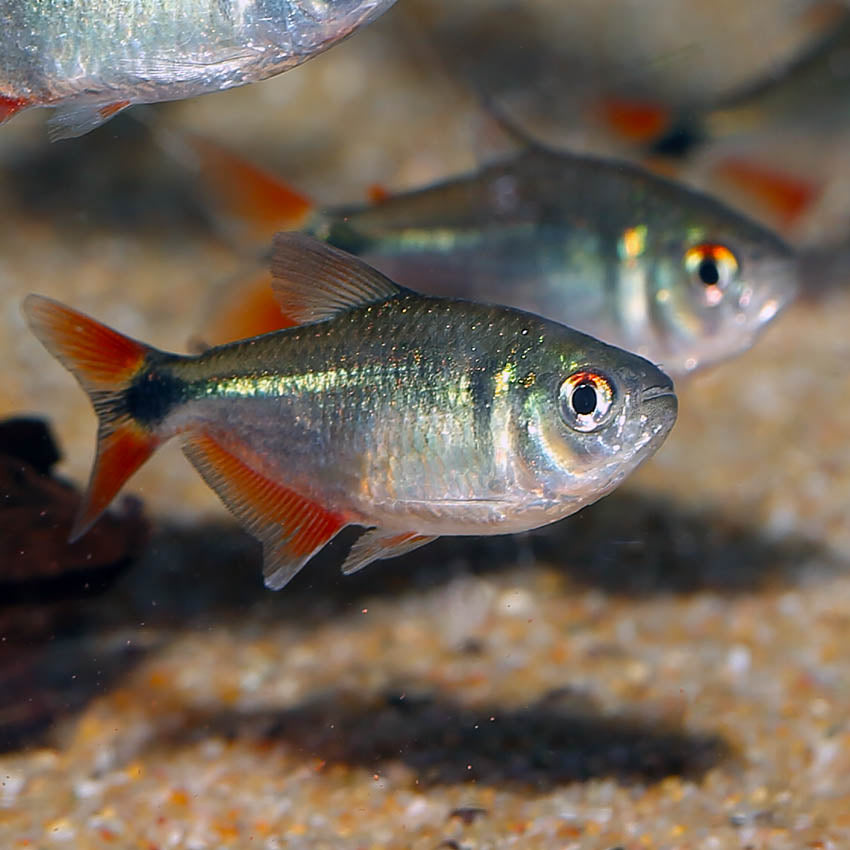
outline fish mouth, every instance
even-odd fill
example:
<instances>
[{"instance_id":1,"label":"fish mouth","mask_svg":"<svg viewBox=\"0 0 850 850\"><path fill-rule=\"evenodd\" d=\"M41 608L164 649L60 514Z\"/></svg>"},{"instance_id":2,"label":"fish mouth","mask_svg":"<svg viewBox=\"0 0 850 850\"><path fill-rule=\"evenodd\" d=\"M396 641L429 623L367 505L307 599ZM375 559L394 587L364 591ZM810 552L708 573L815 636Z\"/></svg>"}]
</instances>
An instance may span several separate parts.
<instances>
[{"instance_id":1,"label":"fish mouth","mask_svg":"<svg viewBox=\"0 0 850 850\"><path fill-rule=\"evenodd\" d=\"M642 390L641 397L642 402L660 398L671 397L675 398L675 391L672 382L664 384L651 386Z\"/></svg>"}]
</instances>

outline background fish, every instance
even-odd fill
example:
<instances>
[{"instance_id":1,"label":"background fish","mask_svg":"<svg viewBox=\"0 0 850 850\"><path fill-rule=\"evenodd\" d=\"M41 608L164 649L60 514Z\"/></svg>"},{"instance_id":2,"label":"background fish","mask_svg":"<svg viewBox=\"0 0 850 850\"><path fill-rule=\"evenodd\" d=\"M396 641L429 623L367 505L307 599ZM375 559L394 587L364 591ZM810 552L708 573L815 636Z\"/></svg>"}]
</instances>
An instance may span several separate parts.
<instances>
[{"instance_id":1,"label":"background fish","mask_svg":"<svg viewBox=\"0 0 850 850\"><path fill-rule=\"evenodd\" d=\"M33 105L58 107L48 126L52 139L72 137L86 133L133 103L150 103L184 98L263 80L295 66L328 48L390 7L395 0L186 0L143 0L131 3L121 0L25 0L3 3L0 12L0 122Z\"/></svg>"},{"instance_id":2,"label":"background fish","mask_svg":"<svg viewBox=\"0 0 850 850\"><path fill-rule=\"evenodd\" d=\"M282 234L276 241L273 266L282 305L300 327L223 346L194 357L167 354L141 344L49 299L30 295L24 307L33 331L86 389L99 416L98 450L87 498L72 532L78 537L90 527L130 475L165 441L179 433L188 459L247 529L264 543L266 584L279 589L346 524L372 527L356 544L342 567L347 572L418 547L443 534L496 534L530 529L564 517L609 492L658 448L675 422L677 404L670 379L649 362L560 325L510 309L420 296L401 288L356 259L301 234Z\"/></svg>"},{"instance_id":3,"label":"background fish","mask_svg":"<svg viewBox=\"0 0 850 850\"><path fill-rule=\"evenodd\" d=\"M691 0L571 0L568 14L553 0L469 0L461 5L450 0L409 0L398 11L410 16L448 73L542 142L561 149L613 152L612 141L604 130L600 106L618 98L676 108L695 103L708 103L772 72L840 17L845 4L810 0L766 0L744 6L731 0L718 0L712 4ZM652 135L658 131L658 114L645 109L631 126Z\"/></svg>"},{"instance_id":4,"label":"background fish","mask_svg":"<svg viewBox=\"0 0 850 850\"><path fill-rule=\"evenodd\" d=\"M795 266L790 249L767 229L709 197L623 162L553 152L537 147L469 175L364 206L315 212L308 200L282 185L276 178L241 163L208 142L197 143L203 184L218 194L222 207L251 218L252 227L299 227L326 241L360 256L392 278L421 291L509 305L559 321L661 364L670 374L683 374L749 349L761 330L796 292ZM233 286L202 336L214 343L281 326L263 274Z\"/></svg>"},{"instance_id":5,"label":"background fish","mask_svg":"<svg viewBox=\"0 0 850 850\"><path fill-rule=\"evenodd\" d=\"M833 128L850 125L850 15L846 14L840 21L781 67L749 84L711 100L681 108L665 108L663 103L616 102L609 104L608 114L613 124L627 135L635 135L653 155L680 157L693 152L698 145L730 139L752 133L764 134L781 132L802 125L809 131L824 126ZM656 129L648 134L637 129L654 123Z\"/></svg>"}]
</instances>

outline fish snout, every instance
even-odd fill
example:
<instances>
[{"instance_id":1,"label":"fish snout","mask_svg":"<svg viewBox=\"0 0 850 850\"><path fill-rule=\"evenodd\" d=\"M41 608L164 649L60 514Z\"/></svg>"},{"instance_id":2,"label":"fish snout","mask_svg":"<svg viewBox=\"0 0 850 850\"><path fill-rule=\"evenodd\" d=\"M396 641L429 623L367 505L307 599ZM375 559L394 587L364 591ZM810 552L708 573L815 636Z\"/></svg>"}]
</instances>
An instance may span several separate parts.
<instances>
[{"instance_id":1,"label":"fish snout","mask_svg":"<svg viewBox=\"0 0 850 850\"><path fill-rule=\"evenodd\" d=\"M675 423L678 413L678 402L673 381L661 370L655 369L651 375L647 375L640 390L640 405L644 413L649 419L650 430L655 438L654 442L658 444L666 435Z\"/></svg>"}]
</instances>

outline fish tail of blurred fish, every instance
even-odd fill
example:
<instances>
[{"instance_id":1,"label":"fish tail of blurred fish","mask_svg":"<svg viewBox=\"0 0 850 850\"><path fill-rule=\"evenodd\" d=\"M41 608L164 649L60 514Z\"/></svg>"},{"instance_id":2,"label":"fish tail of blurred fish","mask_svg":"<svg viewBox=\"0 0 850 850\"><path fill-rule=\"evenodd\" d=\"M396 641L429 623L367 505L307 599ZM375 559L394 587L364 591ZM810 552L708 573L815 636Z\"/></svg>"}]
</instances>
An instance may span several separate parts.
<instances>
[{"instance_id":1,"label":"fish tail of blurred fish","mask_svg":"<svg viewBox=\"0 0 850 850\"><path fill-rule=\"evenodd\" d=\"M676 132L680 123L672 109L663 104L652 100L611 96L603 98L591 107L591 117L603 125L615 136L627 142L654 151L656 145ZM698 140L702 137L697 127L688 127L689 133L693 133ZM677 151L679 156L691 151L689 145L687 150Z\"/></svg>"},{"instance_id":2,"label":"fish tail of blurred fish","mask_svg":"<svg viewBox=\"0 0 850 850\"><path fill-rule=\"evenodd\" d=\"M603 98L590 107L590 120L601 126L619 140L651 156L676 161L685 161L699 148L711 143L728 134L728 128L724 129L722 121L715 121L713 113L706 110L677 108L649 98L636 98L612 96Z\"/></svg>"},{"instance_id":3,"label":"fish tail of blurred fish","mask_svg":"<svg viewBox=\"0 0 850 850\"><path fill-rule=\"evenodd\" d=\"M89 317L48 298L31 294L22 305L30 327L42 343L74 376L89 396L98 418L97 451L88 487L71 532L72 542L85 534L135 471L153 454L161 442L155 433L134 415L130 395L135 381L142 376L151 357L160 354L157 350L117 332Z\"/></svg>"},{"instance_id":4,"label":"fish tail of blurred fish","mask_svg":"<svg viewBox=\"0 0 850 850\"><path fill-rule=\"evenodd\" d=\"M291 186L275 174L222 145L191 132L173 130L160 124L155 116L142 113L133 116L149 126L157 142L167 153L185 166L195 175L202 194L209 202L218 225L232 236L234 229L250 235L249 244L255 246L269 243L276 232L303 229L317 213L317 207L311 199ZM237 275L222 281L219 293L210 301L212 308L201 323L203 331L195 347L201 348L263 334L291 326L281 312L271 287L271 278L265 257L257 253L252 264ZM377 199L385 190L375 186L370 194ZM236 238L237 245L245 245L245 238Z\"/></svg>"},{"instance_id":5,"label":"fish tail of blurred fish","mask_svg":"<svg viewBox=\"0 0 850 850\"><path fill-rule=\"evenodd\" d=\"M680 164L699 146L716 140L719 134L712 130L711 115L701 116L695 112L675 111L661 104L647 101L610 98L600 104L597 115L616 137L640 148L647 154L643 163L653 171L675 179ZM710 173L740 196L743 206L754 209L786 233L814 206L824 189L814 181L737 153L716 156Z\"/></svg>"},{"instance_id":6,"label":"fish tail of blurred fish","mask_svg":"<svg viewBox=\"0 0 850 850\"><path fill-rule=\"evenodd\" d=\"M737 156L728 156L717 161L712 170L713 175L726 183L746 201L748 207L755 207L786 235L811 210L820 198L825 187L817 182L760 162Z\"/></svg>"},{"instance_id":7,"label":"fish tail of blurred fish","mask_svg":"<svg viewBox=\"0 0 850 850\"><path fill-rule=\"evenodd\" d=\"M154 115L137 110L133 116L149 127L158 145L169 155L195 176L201 191L215 209L218 216L238 223L240 227L250 231L251 241L267 244L278 231L301 229L315 211L315 205L310 198L288 185L277 175L222 145L189 131L172 129L161 124Z\"/></svg>"}]
</instances>

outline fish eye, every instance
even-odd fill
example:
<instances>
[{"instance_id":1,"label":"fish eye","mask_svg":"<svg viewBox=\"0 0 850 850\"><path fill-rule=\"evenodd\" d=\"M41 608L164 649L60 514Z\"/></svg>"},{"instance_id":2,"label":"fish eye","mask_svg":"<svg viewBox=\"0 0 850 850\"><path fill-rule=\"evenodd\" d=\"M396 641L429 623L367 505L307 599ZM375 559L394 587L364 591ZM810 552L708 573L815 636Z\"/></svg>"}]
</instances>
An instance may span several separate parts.
<instances>
[{"instance_id":1,"label":"fish eye","mask_svg":"<svg viewBox=\"0 0 850 850\"><path fill-rule=\"evenodd\" d=\"M589 370L579 370L564 380L559 387L559 406L561 417L569 427L582 432L592 432L606 423L612 410L615 394L612 382L603 374Z\"/></svg>"},{"instance_id":2,"label":"fish eye","mask_svg":"<svg viewBox=\"0 0 850 850\"><path fill-rule=\"evenodd\" d=\"M714 306L722 300L723 292L738 273L740 265L733 253L722 244L704 243L689 248L684 256L684 266L691 278L703 288L708 304Z\"/></svg>"}]
</instances>

